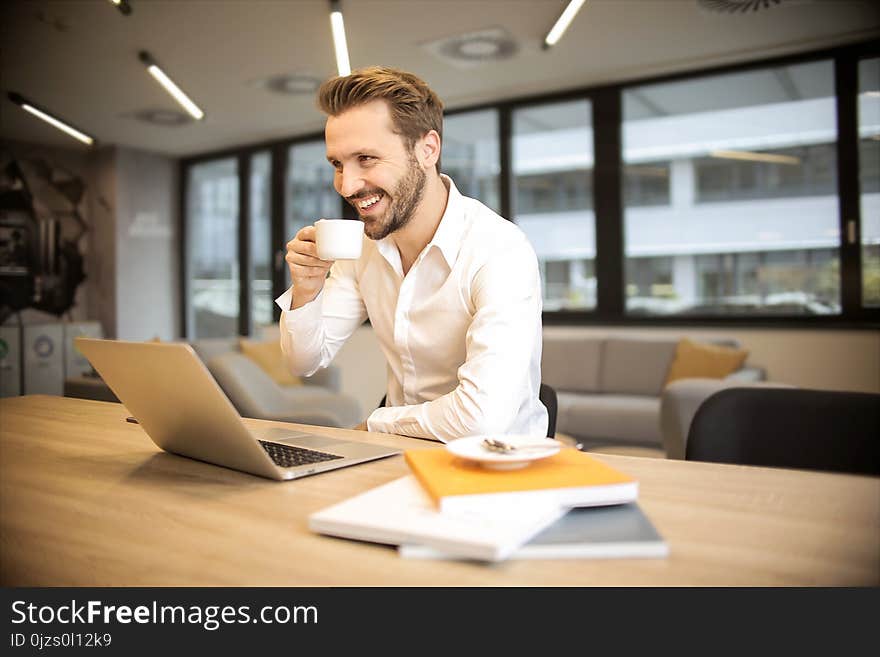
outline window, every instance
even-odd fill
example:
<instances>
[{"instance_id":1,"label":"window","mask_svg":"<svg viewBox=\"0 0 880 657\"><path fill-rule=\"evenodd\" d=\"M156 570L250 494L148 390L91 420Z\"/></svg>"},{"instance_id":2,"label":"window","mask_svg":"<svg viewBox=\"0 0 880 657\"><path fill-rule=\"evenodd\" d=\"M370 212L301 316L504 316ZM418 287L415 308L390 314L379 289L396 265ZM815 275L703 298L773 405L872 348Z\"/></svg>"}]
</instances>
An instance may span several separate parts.
<instances>
[{"instance_id":1,"label":"window","mask_svg":"<svg viewBox=\"0 0 880 657\"><path fill-rule=\"evenodd\" d=\"M859 163L862 266L862 304L867 307L880 307L880 58L860 60L858 71L859 84L858 103Z\"/></svg>"},{"instance_id":2,"label":"window","mask_svg":"<svg viewBox=\"0 0 880 657\"><path fill-rule=\"evenodd\" d=\"M272 252L271 237L271 155L267 151L251 156L250 169L249 206L250 250L250 265L251 269L249 278L251 283L250 312L252 332L262 326L273 324L272 291L272 274L270 264L270 256Z\"/></svg>"},{"instance_id":3,"label":"window","mask_svg":"<svg viewBox=\"0 0 880 657\"><path fill-rule=\"evenodd\" d=\"M764 159L733 159L734 154L740 158L739 152L732 152L727 157L715 156L695 158L694 163L696 174L696 202L725 202L735 200L786 198L801 196L828 196L836 193L835 153L836 143L821 144L789 148L756 151L740 156Z\"/></svg>"},{"instance_id":4,"label":"window","mask_svg":"<svg viewBox=\"0 0 880 657\"><path fill-rule=\"evenodd\" d=\"M500 192L499 188L500 168L500 157L498 135L498 113L495 109L454 114L444 119L442 143L441 170L450 177L463 195L475 198L494 210L500 213Z\"/></svg>"},{"instance_id":5,"label":"window","mask_svg":"<svg viewBox=\"0 0 880 657\"><path fill-rule=\"evenodd\" d=\"M596 303L596 282L594 270L595 246L595 221L592 184L593 144L591 105L587 99L515 108L512 117L513 218L532 242L542 267L545 310L572 309L593 309Z\"/></svg>"},{"instance_id":6,"label":"window","mask_svg":"<svg viewBox=\"0 0 880 657\"><path fill-rule=\"evenodd\" d=\"M740 67L562 92L548 97L507 100L492 106L458 110L444 117L442 168L464 195L475 198L519 225L533 246L539 262L547 323L593 322L641 325L783 323L799 326L876 326L880 318L880 59L877 40ZM354 217L354 211L336 194L322 134L240 149L233 159L185 159L186 313L188 337L228 336L269 323L277 310L271 300L290 284L282 257L285 245L301 228L323 217ZM248 240L247 266L239 266L239 238Z\"/></svg>"},{"instance_id":7,"label":"window","mask_svg":"<svg viewBox=\"0 0 880 657\"><path fill-rule=\"evenodd\" d=\"M284 227L285 243L294 237L300 229L322 218L341 218L343 201L333 186L334 170L326 160L326 151L323 139L295 144L288 150L288 171L285 192L285 223ZM285 288L290 286L289 270L287 271Z\"/></svg>"},{"instance_id":8,"label":"window","mask_svg":"<svg viewBox=\"0 0 880 657\"><path fill-rule=\"evenodd\" d=\"M188 169L187 228L189 295L187 306L189 327L194 338L235 336L238 332L239 301L238 206L238 175L236 158L229 158L194 165Z\"/></svg>"},{"instance_id":9,"label":"window","mask_svg":"<svg viewBox=\"0 0 880 657\"><path fill-rule=\"evenodd\" d=\"M832 315L841 313L839 282L839 217L836 174L836 112L832 61L815 62L627 88L623 94L624 226L626 292L626 312L630 315ZM650 183L646 171L654 171L655 177Z\"/></svg>"},{"instance_id":10,"label":"window","mask_svg":"<svg viewBox=\"0 0 880 657\"><path fill-rule=\"evenodd\" d=\"M670 173L671 163L666 161L627 164L624 168L624 197L626 206L637 206L670 205Z\"/></svg>"}]
</instances>

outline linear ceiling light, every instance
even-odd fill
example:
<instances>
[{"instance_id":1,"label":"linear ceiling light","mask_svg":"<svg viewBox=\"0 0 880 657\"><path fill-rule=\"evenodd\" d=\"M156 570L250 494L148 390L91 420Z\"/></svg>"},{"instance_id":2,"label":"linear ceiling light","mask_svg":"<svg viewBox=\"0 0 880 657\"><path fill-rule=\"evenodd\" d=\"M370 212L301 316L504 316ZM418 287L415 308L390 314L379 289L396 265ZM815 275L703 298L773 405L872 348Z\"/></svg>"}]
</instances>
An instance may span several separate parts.
<instances>
[{"instance_id":1,"label":"linear ceiling light","mask_svg":"<svg viewBox=\"0 0 880 657\"><path fill-rule=\"evenodd\" d=\"M711 157L773 163L791 165L801 165L801 159L797 157L776 154L744 151L725 150L716 150L709 153Z\"/></svg>"},{"instance_id":2,"label":"linear ceiling light","mask_svg":"<svg viewBox=\"0 0 880 657\"><path fill-rule=\"evenodd\" d=\"M116 6L123 15L130 15L132 10L131 6L128 4L127 0L109 0L112 4Z\"/></svg>"},{"instance_id":3,"label":"linear ceiling light","mask_svg":"<svg viewBox=\"0 0 880 657\"><path fill-rule=\"evenodd\" d=\"M197 120L203 119L204 113L164 72L146 50L139 53L139 59L147 68L149 72L166 90L187 112Z\"/></svg>"},{"instance_id":4,"label":"linear ceiling light","mask_svg":"<svg viewBox=\"0 0 880 657\"><path fill-rule=\"evenodd\" d=\"M545 38L542 48L546 49L556 44L560 39L586 0L570 0L568 5L557 20Z\"/></svg>"},{"instance_id":5,"label":"linear ceiling light","mask_svg":"<svg viewBox=\"0 0 880 657\"><path fill-rule=\"evenodd\" d=\"M9 92L8 97L12 102L18 105L23 109L69 135L88 145L92 145L95 140L90 136L62 121L15 92Z\"/></svg>"},{"instance_id":6,"label":"linear ceiling light","mask_svg":"<svg viewBox=\"0 0 880 657\"><path fill-rule=\"evenodd\" d=\"M340 0L330 0L330 12L331 27L337 65L338 76L346 76L350 74L351 70L341 6Z\"/></svg>"}]
</instances>

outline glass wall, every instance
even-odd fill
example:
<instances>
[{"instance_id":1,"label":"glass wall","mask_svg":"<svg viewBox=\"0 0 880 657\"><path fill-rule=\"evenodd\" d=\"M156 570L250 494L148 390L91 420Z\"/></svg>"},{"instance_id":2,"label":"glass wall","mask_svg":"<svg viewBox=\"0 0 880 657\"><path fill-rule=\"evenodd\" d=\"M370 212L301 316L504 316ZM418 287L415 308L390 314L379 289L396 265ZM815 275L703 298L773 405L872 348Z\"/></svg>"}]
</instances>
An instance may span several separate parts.
<instances>
[{"instance_id":1,"label":"glass wall","mask_svg":"<svg viewBox=\"0 0 880 657\"><path fill-rule=\"evenodd\" d=\"M238 335L239 301L238 215L238 170L236 158L227 158L194 165L188 169L187 196L187 272L189 277L188 324L193 338L224 337Z\"/></svg>"},{"instance_id":2,"label":"glass wall","mask_svg":"<svg viewBox=\"0 0 880 657\"><path fill-rule=\"evenodd\" d=\"M480 111L460 113L449 116L444 119L442 143L441 171L450 176L458 189L464 195L478 199L496 212L500 212L500 156L498 134L498 112L493 109Z\"/></svg>"},{"instance_id":3,"label":"glass wall","mask_svg":"<svg viewBox=\"0 0 880 657\"><path fill-rule=\"evenodd\" d=\"M863 305L867 307L880 307L880 58L860 60L858 72L859 85L858 104L859 164L860 194Z\"/></svg>"},{"instance_id":4,"label":"glass wall","mask_svg":"<svg viewBox=\"0 0 880 657\"><path fill-rule=\"evenodd\" d=\"M541 266L545 311L593 309L596 304L595 247L595 217L593 209L593 139L591 105L587 99L537 105L515 109L512 115L512 196L513 220L523 229L535 248Z\"/></svg>"},{"instance_id":5,"label":"glass wall","mask_svg":"<svg viewBox=\"0 0 880 657\"><path fill-rule=\"evenodd\" d=\"M623 92L624 227L626 292L626 312L631 315L729 315L748 314L820 315L840 313L839 252L840 244L836 170L836 124L833 61L816 62L628 88Z\"/></svg>"},{"instance_id":6,"label":"glass wall","mask_svg":"<svg viewBox=\"0 0 880 657\"><path fill-rule=\"evenodd\" d=\"M252 333L259 335L259 328L273 323L272 294L272 277L270 255L273 251L271 241L271 153L261 152L252 156L250 160L249 216L250 244L250 266L251 304L250 313Z\"/></svg>"},{"instance_id":7,"label":"glass wall","mask_svg":"<svg viewBox=\"0 0 880 657\"><path fill-rule=\"evenodd\" d=\"M544 308L550 322L593 321L656 324L710 320L733 325L756 320L806 326L829 326L877 320L880 309L880 61L874 44L862 44L732 69L512 101L445 116L441 171L451 177L462 194L478 199L517 224L531 241L539 260ZM273 145L271 156L264 144L240 149L235 158L184 160L187 182L187 325L192 337L234 335L248 324L255 333L275 315L272 299L290 284L281 255L295 232L323 217L353 216L333 187L334 169L326 162L323 135L317 134ZM245 270L238 263L240 221L247 231L251 258ZM852 152L853 143L839 143L838 134L858 134L858 161L838 161L838 152ZM602 117L603 131L598 164L594 147L594 115ZM239 188L236 162L249 162L249 184ZM240 285L248 285L250 305L239 319ZM841 217L840 208L860 203L860 217ZM238 217L238 189L246 193L247 217ZM852 172L852 179L838 189L839 171ZM607 147L617 143L618 111L621 146L619 156ZM838 104L837 84L846 98ZM594 169L610 175L594 178ZM844 73L836 85L835 69Z\"/></svg>"},{"instance_id":8,"label":"glass wall","mask_svg":"<svg viewBox=\"0 0 880 657\"><path fill-rule=\"evenodd\" d=\"M341 218L343 201L333 187L334 169L327 161L324 140L317 140L295 144L288 150L288 163L285 190L285 220L284 227L285 243L276 246L284 251L286 242L293 238L300 229L322 218ZM285 265L285 288L290 286L289 271Z\"/></svg>"}]
</instances>

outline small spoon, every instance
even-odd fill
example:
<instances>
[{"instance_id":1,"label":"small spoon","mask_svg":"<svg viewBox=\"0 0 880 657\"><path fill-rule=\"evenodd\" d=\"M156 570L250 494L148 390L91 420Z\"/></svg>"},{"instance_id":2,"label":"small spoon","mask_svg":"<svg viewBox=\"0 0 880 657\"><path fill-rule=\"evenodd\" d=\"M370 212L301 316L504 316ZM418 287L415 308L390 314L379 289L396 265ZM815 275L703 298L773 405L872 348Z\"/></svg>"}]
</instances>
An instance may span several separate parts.
<instances>
[{"instance_id":1,"label":"small spoon","mask_svg":"<svg viewBox=\"0 0 880 657\"><path fill-rule=\"evenodd\" d=\"M505 454L528 450L545 450L554 448L555 446L549 443L528 445L514 445L498 439L492 438L485 438L481 444L483 448L489 451Z\"/></svg>"}]
</instances>

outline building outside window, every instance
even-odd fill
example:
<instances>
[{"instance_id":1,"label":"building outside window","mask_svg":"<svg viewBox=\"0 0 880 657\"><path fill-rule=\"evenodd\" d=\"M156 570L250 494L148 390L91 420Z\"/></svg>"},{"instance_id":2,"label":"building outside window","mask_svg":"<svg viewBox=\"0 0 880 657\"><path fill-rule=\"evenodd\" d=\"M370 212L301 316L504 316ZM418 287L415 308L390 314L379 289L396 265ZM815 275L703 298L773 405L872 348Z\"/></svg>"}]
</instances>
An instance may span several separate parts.
<instances>
[{"instance_id":1,"label":"building outside window","mask_svg":"<svg viewBox=\"0 0 880 657\"><path fill-rule=\"evenodd\" d=\"M493 109L480 111L459 113L444 118L442 143L441 171L450 176L462 194L477 199L495 211L500 213L500 192L499 188L500 168L500 156L498 138L498 112Z\"/></svg>"},{"instance_id":2,"label":"building outside window","mask_svg":"<svg viewBox=\"0 0 880 657\"><path fill-rule=\"evenodd\" d=\"M596 308L595 250L595 215L593 209L593 140L591 103L585 99L578 100L536 105L514 109L512 117L512 171L513 219L522 228L534 247L541 267L545 310L580 310Z\"/></svg>"},{"instance_id":3,"label":"building outside window","mask_svg":"<svg viewBox=\"0 0 880 657\"><path fill-rule=\"evenodd\" d=\"M670 176L671 162L666 161L625 164L623 172L624 196L625 204L631 207L640 206L664 206L670 204Z\"/></svg>"},{"instance_id":4,"label":"building outside window","mask_svg":"<svg viewBox=\"0 0 880 657\"><path fill-rule=\"evenodd\" d=\"M860 60L858 71L859 86L858 101L859 163L862 261L862 302L865 307L880 307L880 58Z\"/></svg>"},{"instance_id":5,"label":"building outside window","mask_svg":"<svg viewBox=\"0 0 880 657\"><path fill-rule=\"evenodd\" d=\"M250 230L250 241L251 321L252 331L256 331L259 327L273 324L271 254L273 250L271 243L271 156L269 152L261 152L251 157L250 168L249 224Z\"/></svg>"},{"instance_id":6,"label":"building outside window","mask_svg":"<svg viewBox=\"0 0 880 657\"><path fill-rule=\"evenodd\" d=\"M322 218L342 218L342 200L333 187L334 170L327 160L324 140L315 140L292 145L288 152L287 179L285 185L285 222L284 227L285 243L294 237L300 229ZM289 271L285 265L286 277L285 288L290 286ZM283 243L278 248L284 249Z\"/></svg>"},{"instance_id":7,"label":"building outside window","mask_svg":"<svg viewBox=\"0 0 880 657\"><path fill-rule=\"evenodd\" d=\"M833 59L812 61L619 88L622 102L620 190L594 189L593 101L606 103L607 94L514 104L510 109L510 133L500 134L504 106L457 112L444 118L442 171L453 179L461 192L500 212L503 205L531 242L539 260L545 311L617 311L597 308L596 231L595 196L620 193L623 206L623 274L624 314L629 317L841 316L841 244L858 236L861 252L863 308L880 307L880 61L874 56L858 61L858 162L861 222L842 235L837 175L838 132ZM238 175L235 157L187 166L187 324L194 337L235 335L239 327L240 283L250 284L250 326L272 324L272 254L285 246L271 243L272 157L265 151L238 156L250 158L248 217L238 218ZM288 147L283 214L284 243L316 219L339 217L349 210L333 188L333 169L326 163L324 140L318 137ZM249 271L238 270L238 225L246 219L250 246ZM509 197L502 198L502 139L509 139ZM599 275L616 272L613 252ZM604 232L612 248L616 243L615 231Z\"/></svg>"},{"instance_id":8,"label":"building outside window","mask_svg":"<svg viewBox=\"0 0 880 657\"><path fill-rule=\"evenodd\" d=\"M824 315L840 313L839 262L840 235L836 172L836 123L833 66L831 61L816 62L627 88L623 94L624 225L626 288L626 312L630 315L732 315L745 314ZM656 168L656 177L648 195L641 191L645 176L635 177L626 171Z\"/></svg>"},{"instance_id":9,"label":"building outside window","mask_svg":"<svg viewBox=\"0 0 880 657\"><path fill-rule=\"evenodd\" d=\"M239 311L238 205L238 175L236 158L229 158L194 165L188 169L187 200L187 274L189 281L188 325L194 338L237 336Z\"/></svg>"}]
</instances>

